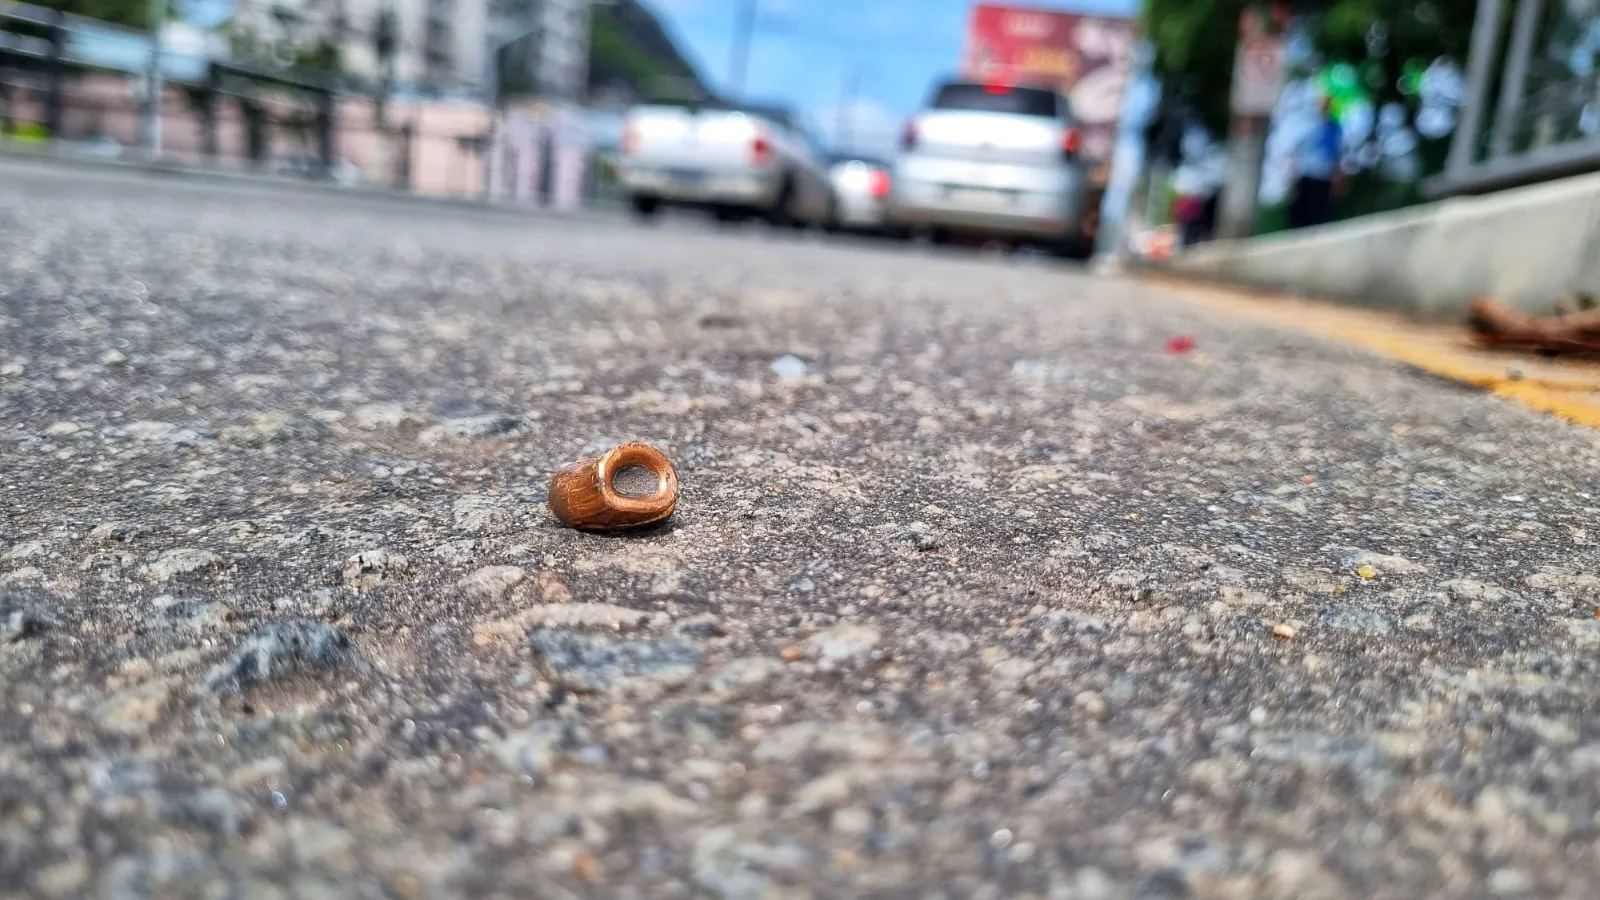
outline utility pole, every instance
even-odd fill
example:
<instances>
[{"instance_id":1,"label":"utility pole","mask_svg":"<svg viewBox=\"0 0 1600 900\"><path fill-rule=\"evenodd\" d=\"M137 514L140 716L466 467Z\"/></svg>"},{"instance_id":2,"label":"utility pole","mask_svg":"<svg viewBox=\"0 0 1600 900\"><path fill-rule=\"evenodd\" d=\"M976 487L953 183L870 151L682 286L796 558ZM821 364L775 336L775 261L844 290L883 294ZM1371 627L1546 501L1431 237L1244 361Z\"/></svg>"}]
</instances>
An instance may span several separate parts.
<instances>
[{"instance_id":1,"label":"utility pole","mask_svg":"<svg viewBox=\"0 0 1600 900\"><path fill-rule=\"evenodd\" d=\"M398 48L398 23L393 3L385 0L378 13L373 33L374 51L380 64L380 82L374 105L374 122L380 134L387 138L387 108L389 96L393 90L396 52Z\"/></svg>"},{"instance_id":2,"label":"utility pole","mask_svg":"<svg viewBox=\"0 0 1600 900\"><path fill-rule=\"evenodd\" d=\"M167 0L149 0L148 10L150 43L151 47L146 78L146 94L144 110L143 139L145 152L153 158L160 155L161 147L161 129L163 82L161 71L162 30L167 12Z\"/></svg>"},{"instance_id":3,"label":"utility pole","mask_svg":"<svg viewBox=\"0 0 1600 900\"><path fill-rule=\"evenodd\" d=\"M1271 113L1283 84L1283 33L1288 14L1283 4L1275 3L1265 17L1259 10L1247 9L1240 16L1240 42L1236 55L1231 103L1232 122L1228 139L1227 169L1218 212L1217 235L1226 240L1252 237L1256 230L1260 186Z\"/></svg>"},{"instance_id":4,"label":"utility pole","mask_svg":"<svg viewBox=\"0 0 1600 900\"><path fill-rule=\"evenodd\" d=\"M501 54L510 43L491 43L488 55L485 90L489 108L489 119L485 143L482 192L484 201L492 201L503 178L502 167L504 152L501 146L502 116Z\"/></svg>"},{"instance_id":5,"label":"utility pole","mask_svg":"<svg viewBox=\"0 0 1600 900\"><path fill-rule=\"evenodd\" d=\"M757 11L758 0L736 0L737 6L730 65L729 90L735 99L742 98L750 49Z\"/></svg>"},{"instance_id":6,"label":"utility pole","mask_svg":"<svg viewBox=\"0 0 1600 900\"><path fill-rule=\"evenodd\" d=\"M838 113L838 118L835 151L848 152L853 144L853 129L856 102L862 78L861 70L857 68L851 71L845 82L842 100Z\"/></svg>"},{"instance_id":7,"label":"utility pole","mask_svg":"<svg viewBox=\"0 0 1600 900\"><path fill-rule=\"evenodd\" d=\"M409 159L397 157L394 138L388 119L388 101L393 89L395 66L395 55L398 48L398 23L392 2L385 0L376 13L371 34L373 51L379 63L380 70L379 81L375 87L373 99L373 123L379 155L379 170L388 173L393 187L407 183L409 175L403 175L401 170L409 166ZM409 142L401 148L401 153L409 155Z\"/></svg>"},{"instance_id":8,"label":"utility pole","mask_svg":"<svg viewBox=\"0 0 1600 900\"><path fill-rule=\"evenodd\" d=\"M1248 238L1255 234L1262 169L1264 164L1268 118L1257 116L1234 115L1229 136L1225 179L1218 210L1217 234L1226 240Z\"/></svg>"},{"instance_id":9,"label":"utility pole","mask_svg":"<svg viewBox=\"0 0 1600 900\"><path fill-rule=\"evenodd\" d=\"M503 38L504 31L497 28L490 36L487 56L488 60L485 89L490 111L490 118L485 150L488 155L483 168L483 198L493 200L503 180L503 149L501 142L504 107L504 88L502 76L502 57L507 50L527 39L541 36L544 32L544 23L536 19L531 24L527 21L520 22L521 31Z\"/></svg>"}]
</instances>

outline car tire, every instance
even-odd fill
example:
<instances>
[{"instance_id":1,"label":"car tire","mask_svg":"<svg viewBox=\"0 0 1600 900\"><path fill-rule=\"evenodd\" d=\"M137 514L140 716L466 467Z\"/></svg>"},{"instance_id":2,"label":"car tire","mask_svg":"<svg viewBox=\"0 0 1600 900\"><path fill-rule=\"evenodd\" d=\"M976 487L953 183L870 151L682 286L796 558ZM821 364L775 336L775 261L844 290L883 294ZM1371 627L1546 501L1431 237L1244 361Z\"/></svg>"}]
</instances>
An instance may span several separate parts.
<instances>
[{"instance_id":1,"label":"car tire","mask_svg":"<svg viewBox=\"0 0 1600 900\"><path fill-rule=\"evenodd\" d=\"M765 217L769 225L774 228L788 228L797 229L804 226L794 213L795 192L792 177L786 175L771 209L767 212Z\"/></svg>"},{"instance_id":2,"label":"car tire","mask_svg":"<svg viewBox=\"0 0 1600 900\"><path fill-rule=\"evenodd\" d=\"M641 221L651 221L660 213L660 204L658 198L639 195L629 197L630 208L634 217Z\"/></svg>"},{"instance_id":3,"label":"car tire","mask_svg":"<svg viewBox=\"0 0 1600 900\"><path fill-rule=\"evenodd\" d=\"M1060 258L1076 262L1085 262L1093 256L1095 242L1093 238L1085 234L1074 233L1061 239L1055 246L1055 253Z\"/></svg>"},{"instance_id":4,"label":"car tire","mask_svg":"<svg viewBox=\"0 0 1600 900\"><path fill-rule=\"evenodd\" d=\"M838 205L836 200L830 200L826 215L822 223L822 230L828 235L838 235L844 233L844 228L839 218L838 211Z\"/></svg>"}]
</instances>

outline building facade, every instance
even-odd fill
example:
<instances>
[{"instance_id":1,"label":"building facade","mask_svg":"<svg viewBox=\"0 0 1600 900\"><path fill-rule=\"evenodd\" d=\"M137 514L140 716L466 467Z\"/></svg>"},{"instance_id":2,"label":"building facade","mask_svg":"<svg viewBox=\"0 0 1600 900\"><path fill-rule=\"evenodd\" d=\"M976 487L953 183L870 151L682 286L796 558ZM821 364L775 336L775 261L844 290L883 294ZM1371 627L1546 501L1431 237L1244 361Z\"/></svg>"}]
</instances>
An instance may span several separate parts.
<instances>
[{"instance_id":1,"label":"building facade","mask_svg":"<svg viewBox=\"0 0 1600 900\"><path fill-rule=\"evenodd\" d=\"M501 96L532 97L555 103L575 103L584 101L587 86L591 23L591 8L598 0L497 0L490 8L490 53L499 61Z\"/></svg>"},{"instance_id":2,"label":"building facade","mask_svg":"<svg viewBox=\"0 0 1600 900\"><path fill-rule=\"evenodd\" d=\"M589 0L544 0L539 15L538 50L533 76L535 95L559 102L581 102L586 89L591 22Z\"/></svg>"},{"instance_id":3,"label":"building facade","mask_svg":"<svg viewBox=\"0 0 1600 900\"><path fill-rule=\"evenodd\" d=\"M386 15L393 24L390 75L397 91L434 94L475 96L483 90L489 23L489 0L282 0L275 4L241 4L231 26L234 44L243 53L287 62L326 47L334 50L338 70L380 84L387 73L378 49Z\"/></svg>"},{"instance_id":4,"label":"building facade","mask_svg":"<svg viewBox=\"0 0 1600 900\"><path fill-rule=\"evenodd\" d=\"M563 103L583 102L587 89L592 5L606 0L281 0L275 3L240 4L230 27L233 46L244 55L274 59L286 65L331 47L339 71L376 83L384 81L385 67L378 49L385 16L392 21L391 79L397 91L484 98L498 82L504 94ZM490 69L498 64L499 77Z\"/></svg>"}]
</instances>

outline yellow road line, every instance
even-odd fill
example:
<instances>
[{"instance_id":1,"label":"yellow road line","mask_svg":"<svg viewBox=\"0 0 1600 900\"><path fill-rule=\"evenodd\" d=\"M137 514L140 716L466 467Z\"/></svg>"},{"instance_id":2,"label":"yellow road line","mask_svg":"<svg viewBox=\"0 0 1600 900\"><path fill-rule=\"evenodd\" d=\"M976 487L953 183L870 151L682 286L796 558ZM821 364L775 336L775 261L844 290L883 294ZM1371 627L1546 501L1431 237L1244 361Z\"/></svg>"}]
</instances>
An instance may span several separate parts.
<instances>
[{"instance_id":1,"label":"yellow road line","mask_svg":"<svg viewBox=\"0 0 1600 900\"><path fill-rule=\"evenodd\" d=\"M1579 425L1600 429L1600 363L1493 351L1475 346L1464 327L1419 323L1392 314L1219 288L1158 276L1149 280L1189 300L1234 314L1312 335L1341 341L1417 368L1437 376L1473 386Z\"/></svg>"}]
</instances>

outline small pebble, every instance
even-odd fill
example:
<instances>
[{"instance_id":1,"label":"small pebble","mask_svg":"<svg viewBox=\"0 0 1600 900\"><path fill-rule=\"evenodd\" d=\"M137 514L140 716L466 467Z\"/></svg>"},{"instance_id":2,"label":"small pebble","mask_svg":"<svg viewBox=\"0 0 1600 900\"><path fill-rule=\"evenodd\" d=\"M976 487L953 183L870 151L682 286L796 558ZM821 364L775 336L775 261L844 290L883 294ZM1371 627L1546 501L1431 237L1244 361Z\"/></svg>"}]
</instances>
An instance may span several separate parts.
<instances>
[{"instance_id":1,"label":"small pebble","mask_svg":"<svg viewBox=\"0 0 1600 900\"><path fill-rule=\"evenodd\" d=\"M1074 698L1074 705L1092 719L1103 720L1107 715L1109 708L1107 703L1099 693L1092 691L1081 691Z\"/></svg>"},{"instance_id":2,"label":"small pebble","mask_svg":"<svg viewBox=\"0 0 1600 900\"><path fill-rule=\"evenodd\" d=\"M300 672L318 671L354 663L356 656L347 636L337 628L326 624L302 620L287 620L262 625L243 640L230 658L211 671L200 684L200 690L207 693L242 693L256 685Z\"/></svg>"},{"instance_id":3,"label":"small pebble","mask_svg":"<svg viewBox=\"0 0 1600 900\"><path fill-rule=\"evenodd\" d=\"M598 880L600 875L600 867L597 858L591 853L587 851L582 851L574 856L572 868L573 875L582 881L592 883Z\"/></svg>"},{"instance_id":4,"label":"small pebble","mask_svg":"<svg viewBox=\"0 0 1600 900\"><path fill-rule=\"evenodd\" d=\"M793 355L786 354L774 360L771 366L772 370L777 377L784 380L792 380L803 378L807 373L808 368L805 361Z\"/></svg>"}]
</instances>

